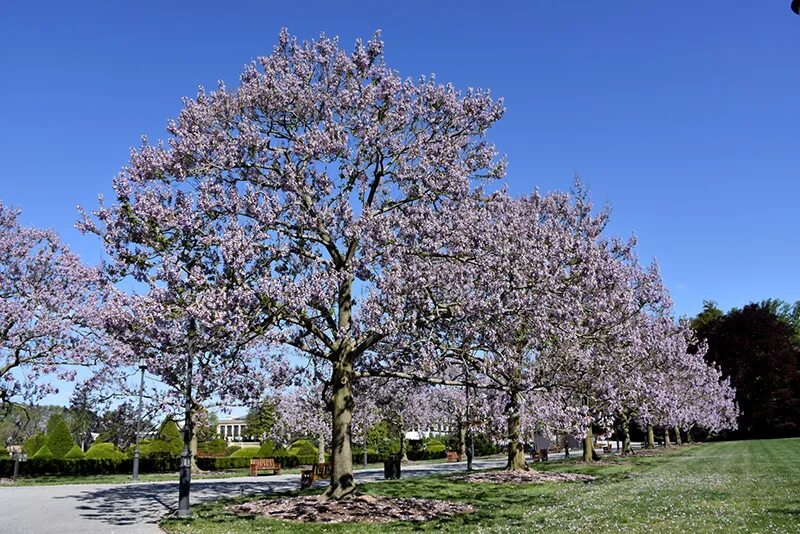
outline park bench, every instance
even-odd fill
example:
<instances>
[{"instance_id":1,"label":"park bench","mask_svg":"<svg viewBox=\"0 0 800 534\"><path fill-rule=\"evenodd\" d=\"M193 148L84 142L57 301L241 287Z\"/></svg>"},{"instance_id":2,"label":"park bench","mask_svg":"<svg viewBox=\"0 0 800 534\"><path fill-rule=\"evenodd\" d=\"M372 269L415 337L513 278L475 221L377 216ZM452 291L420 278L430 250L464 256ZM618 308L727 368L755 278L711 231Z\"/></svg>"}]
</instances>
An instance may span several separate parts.
<instances>
[{"instance_id":1,"label":"park bench","mask_svg":"<svg viewBox=\"0 0 800 534\"><path fill-rule=\"evenodd\" d=\"M446 456L446 462L460 462L461 460L461 456L460 452L454 451L447 451Z\"/></svg>"},{"instance_id":2,"label":"park bench","mask_svg":"<svg viewBox=\"0 0 800 534\"><path fill-rule=\"evenodd\" d=\"M301 470L300 489L308 488L312 486L314 481L318 479L324 479L329 477L331 472L331 463L318 463L308 468L302 469Z\"/></svg>"},{"instance_id":3,"label":"park bench","mask_svg":"<svg viewBox=\"0 0 800 534\"><path fill-rule=\"evenodd\" d=\"M279 475L281 470L281 467L279 463L275 462L274 458L268 458L264 459L250 459L250 476L258 476L258 471L272 471L274 474Z\"/></svg>"}]
</instances>

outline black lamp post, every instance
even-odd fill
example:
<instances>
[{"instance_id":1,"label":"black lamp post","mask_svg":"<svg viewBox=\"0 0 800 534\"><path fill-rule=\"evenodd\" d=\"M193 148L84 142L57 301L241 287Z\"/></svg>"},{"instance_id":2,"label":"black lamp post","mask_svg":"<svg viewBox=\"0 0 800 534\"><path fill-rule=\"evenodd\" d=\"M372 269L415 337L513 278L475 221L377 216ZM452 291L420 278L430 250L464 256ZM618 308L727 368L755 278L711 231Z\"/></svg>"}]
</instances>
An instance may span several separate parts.
<instances>
[{"instance_id":1,"label":"black lamp post","mask_svg":"<svg viewBox=\"0 0 800 534\"><path fill-rule=\"evenodd\" d=\"M192 381L194 350L193 344L196 331L196 324L194 318L189 319L188 333L187 355L184 397L184 426L183 430L184 438L184 446L181 454L179 488L179 498L177 514L178 518L188 518L192 516L190 504L191 460L192 417Z\"/></svg>"},{"instance_id":2,"label":"black lamp post","mask_svg":"<svg viewBox=\"0 0 800 534\"><path fill-rule=\"evenodd\" d=\"M800 15L800 0L793 0L791 3L791 8L794 13Z\"/></svg>"},{"instance_id":3,"label":"black lamp post","mask_svg":"<svg viewBox=\"0 0 800 534\"><path fill-rule=\"evenodd\" d=\"M367 440L367 432L366 425L363 430L364 435L363 436L363 465L366 470L368 463Z\"/></svg>"},{"instance_id":4,"label":"black lamp post","mask_svg":"<svg viewBox=\"0 0 800 534\"><path fill-rule=\"evenodd\" d=\"M469 384L465 385L466 409L465 411L467 428L466 439L467 471L472 471L473 467L474 447L472 432L472 426L470 418L470 401L469 392L470 394Z\"/></svg>"},{"instance_id":5,"label":"black lamp post","mask_svg":"<svg viewBox=\"0 0 800 534\"><path fill-rule=\"evenodd\" d=\"M132 481L139 481L140 439L143 405L144 377L146 366L145 361L141 359L138 366L141 372L138 403L137 418L133 464Z\"/></svg>"}]
</instances>

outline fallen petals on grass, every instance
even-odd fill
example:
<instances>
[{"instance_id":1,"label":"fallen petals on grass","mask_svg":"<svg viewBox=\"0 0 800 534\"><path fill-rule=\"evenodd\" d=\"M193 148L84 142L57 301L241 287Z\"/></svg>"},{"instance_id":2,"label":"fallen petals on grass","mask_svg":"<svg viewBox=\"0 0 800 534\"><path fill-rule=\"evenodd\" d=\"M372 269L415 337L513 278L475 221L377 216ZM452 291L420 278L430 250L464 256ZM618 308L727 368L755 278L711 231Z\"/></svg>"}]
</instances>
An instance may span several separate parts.
<instances>
[{"instance_id":1,"label":"fallen petals on grass","mask_svg":"<svg viewBox=\"0 0 800 534\"><path fill-rule=\"evenodd\" d=\"M349 500L320 502L316 496L308 496L254 501L242 504L228 506L227 509L239 515L267 516L272 518L305 522L332 523L383 523L402 520L409 521L423 521L460 514L474 512L474 507L468 504L439 500L411 498L395 498L379 496L362 495Z\"/></svg>"},{"instance_id":2,"label":"fallen petals on grass","mask_svg":"<svg viewBox=\"0 0 800 534\"><path fill-rule=\"evenodd\" d=\"M518 484L535 483L562 482L587 482L595 480L596 477L590 475L574 473L544 472L530 470L528 471L495 471L476 473L464 476L455 477L451 480L478 483L514 483Z\"/></svg>"}]
</instances>

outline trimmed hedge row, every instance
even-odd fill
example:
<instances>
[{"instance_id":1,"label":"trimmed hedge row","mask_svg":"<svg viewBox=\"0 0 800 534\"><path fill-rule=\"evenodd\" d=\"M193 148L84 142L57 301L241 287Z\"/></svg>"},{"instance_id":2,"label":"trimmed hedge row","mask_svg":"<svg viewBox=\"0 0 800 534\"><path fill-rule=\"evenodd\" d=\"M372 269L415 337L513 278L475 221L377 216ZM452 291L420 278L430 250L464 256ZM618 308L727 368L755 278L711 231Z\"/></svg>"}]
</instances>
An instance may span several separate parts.
<instances>
[{"instance_id":1,"label":"trimmed hedge row","mask_svg":"<svg viewBox=\"0 0 800 534\"><path fill-rule=\"evenodd\" d=\"M117 459L103 458L66 459L50 458L31 458L26 462L20 462L19 467L19 475L24 476L55 475L65 475L78 476L104 474L123 474L131 472L133 460L126 458ZM172 457L160 457L156 458L140 458L140 472L170 472L179 470L180 459ZM5 477L13 476L14 461L10 459L0 458L0 476Z\"/></svg>"},{"instance_id":2,"label":"trimmed hedge row","mask_svg":"<svg viewBox=\"0 0 800 534\"><path fill-rule=\"evenodd\" d=\"M132 471L132 458L88 458L70 459L48 458L31 458L26 462L21 462L19 466L19 476L61 475L70 476L80 476L104 474L126 474ZM195 460L200 469L212 471L249 468L251 458L221 457L199 457ZM140 472L145 473L174 472L179 470L180 457L164 456L140 457ZM284 469L295 468L302 465L311 465L317 463L318 455L290 455L286 453L272 456ZM409 460L423 460L445 458L446 452L416 451L408 451ZM13 475L14 461L7 457L0 457L0 477L9 477ZM368 463L382 463L386 458L386 454L368 453ZM360 465L363 461L363 454L353 454L354 465ZM326 454L326 461L330 461L330 457Z\"/></svg>"},{"instance_id":3,"label":"trimmed hedge row","mask_svg":"<svg viewBox=\"0 0 800 534\"><path fill-rule=\"evenodd\" d=\"M251 458L247 457L234 457L216 458L207 457L203 458L197 458L197 464L200 469L212 471L249 468ZM304 465L311 465L317 463L318 455L304 455L298 456L292 455L283 454L270 456L285 469L294 468Z\"/></svg>"}]
</instances>

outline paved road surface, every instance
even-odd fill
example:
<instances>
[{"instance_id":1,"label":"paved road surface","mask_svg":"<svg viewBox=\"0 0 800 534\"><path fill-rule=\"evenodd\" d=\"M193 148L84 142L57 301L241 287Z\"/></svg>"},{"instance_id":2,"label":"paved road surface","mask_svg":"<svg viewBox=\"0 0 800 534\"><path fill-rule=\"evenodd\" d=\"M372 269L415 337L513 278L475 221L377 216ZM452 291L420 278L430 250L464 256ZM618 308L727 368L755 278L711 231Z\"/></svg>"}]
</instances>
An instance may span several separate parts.
<instances>
[{"instance_id":1,"label":"paved road surface","mask_svg":"<svg viewBox=\"0 0 800 534\"><path fill-rule=\"evenodd\" d=\"M40 534L131 533L149 534L162 532L157 525L161 517L177 508L177 482L152 482L144 483L44 486L0 487L0 533ZM199 479L192 482L192 503L219 498L298 489L300 475L290 474L277 476L246 477L222 479ZM465 462L445 464L419 464L403 466L402 477L421 476L464 471ZM383 469L370 469L356 472L357 482L383 480ZM504 466L504 459L477 460L473 463L477 469Z\"/></svg>"}]
</instances>

